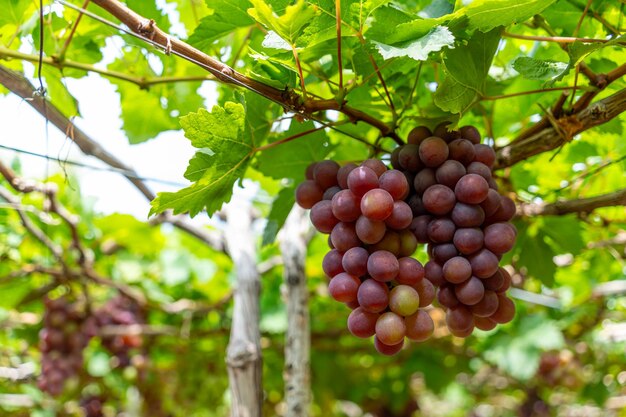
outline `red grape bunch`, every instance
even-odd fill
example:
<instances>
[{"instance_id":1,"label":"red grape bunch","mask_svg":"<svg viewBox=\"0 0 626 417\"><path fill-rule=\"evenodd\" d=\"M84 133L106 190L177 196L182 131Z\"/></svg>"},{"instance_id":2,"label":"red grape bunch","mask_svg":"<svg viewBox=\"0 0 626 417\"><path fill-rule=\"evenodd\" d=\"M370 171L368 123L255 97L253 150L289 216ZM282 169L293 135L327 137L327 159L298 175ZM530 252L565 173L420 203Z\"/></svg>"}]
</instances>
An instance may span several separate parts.
<instances>
[{"instance_id":1,"label":"red grape bunch","mask_svg":"<svg viewBox=\"0 0 626 417\"><path fill-rule=\"evenodd\" d=\"M66 380L77 374L83 368L83 351L89 340L89 336L84 331L85 316L79 307L77 303L73 303L65 297L54 299L46 298L44 302L45 311L43 320L44 326L39 335L39 343L42 354L41 374L38 380L38 385L41 390L53 396L61 395Z\"/></svg>"},{"instance_id":2,"label":"red grape bunch","mask_svg":"<svg viewBox=\"0 0 626 417\"><path fill-rule=\"evenodd\" d=\"M89 395L81 398L80 403L80 407L83 412L85 417L104 417L104 411L103 413L104 403L104 399L100 396L93 395Z\"/></svg>"},{"instance_id":3,"label":"red grape bunch","mask_svg":"<svg viewBox=\"0 0 626 417\"><path fill-rule=\"evenodd\" d=\"M347 327L353 335L363 338L374 336L374 345L379 352L389 355L397 353L403 346L405 337L417 341L428 340L434 329L433 321L427 312L421 309L431 304L435 296L435 288L430 281L424 279L424 266L411 256L417 248L417 239L410 229L413 219L413 211L405 200L411 191L406 175L397 170L389 170L380 160L368 159L359 166L351 163L341 167L336 162L328 160L315 163L308 167L305 181L299 185L296 191L296 200L301 207L311 209L310 214L311 221L318 231L329 235L330 250L323 260L323 270L330 279L328 290L334 299L347 305L352 311L348 318Z\"/></svg>"},{"instance_id":4,"label":"red grape bunch","mask_svg":"<svg viewBox=\"0 0 626 417\"><path fill-rule=\"evenodd\" d=\"M414 178L408 200L414 218L410 227L419 242L428 244L429 261L425 266L425 277L438 287L437 301L446 310L446 322L451 334L461 337L468 337L475 327L484 330L493 329L497 324L511 321L515 312L514 304L505 294L511 283L511 278L507 271L499 266L499 259L514 246L517 231L509 221L515 213L515 204L510 198L500 195L491 171L496 155L491 147L482 143L478 129L467 125L456 131L449 131L442 124L432 132L422 125L409 132L407 144L399 147L392 154L392 165Z\"/></svg>"},{"instance_id":5,"label":"red grape bunch","mask_svg":"<svg viewBox=\"0 0 626 417\"><path fill-rule=\"evenodd\" d=\"M141 313L138 305L129 298L124 296L118 296L111 299L96 311L94 315L98 327L128 325L138 324L142 322ZM123 367L130 365L131 361L130 355L133 349L139 348L142 344L142 340L141 336L134 334L115 334L101 336L102 345L117 358L117 365Z\"/></svg>"}]
</instances>

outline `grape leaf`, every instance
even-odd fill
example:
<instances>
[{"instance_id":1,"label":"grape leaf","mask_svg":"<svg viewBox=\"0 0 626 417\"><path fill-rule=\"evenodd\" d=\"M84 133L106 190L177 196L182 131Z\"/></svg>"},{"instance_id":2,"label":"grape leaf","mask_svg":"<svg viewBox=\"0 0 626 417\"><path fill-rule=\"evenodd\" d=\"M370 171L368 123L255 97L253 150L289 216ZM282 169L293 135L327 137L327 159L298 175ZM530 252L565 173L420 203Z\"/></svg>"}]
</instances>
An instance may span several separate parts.
<instances>
[{"instance_id":1,"label":"grape leaf","mask_svg":"<svg viewBox=\"0 0 626 417\"><path fill-rule=\"evenodd\" d=\"M262 244L264 246L271 244L275 241L277 234L284 224L289 213L295 202L295 191L294 187L287 187L282 189L274 200L269 214L267 218L267 223L263 231Z\"/></svg>"},{"instance_id":2,"label":"grape leaf","mask_svg":"<svg viewBox=\"0 0 626 417\"><path fill-rule=\"evenodd\" d=\"M535 80L543 80L552 79L556 77L566 69L568 65L568 63L551 60L544 60L527 57L518 57L512 64L514 69L518 72L525 78Z\"/></svg>"},{"instance_id":3,"label":"grape leaf","mask_svg":"<svg viewBox=\"0 0 626 417\"><path fill-rule=\"evenodd\" d=\"M501 29L497 28L487 33L475 32L467 45L459 46L446 51L444 62L447 76L437 90L435 94L435 103L440 109L456 113L461 113L471 106L476 98L485 91L485 81L499 42Z\"/></svg>"},{"instance_id":4,"label":"grape leaf","mask_svg":"<svg viewBox=\"0 0 626 417\"><path fill-rule=\"evenodd\" d=\"M454 43L455 38L448 28L441 26L437 26L421 38L403 45L393 46L373 41L379 52L385 60L396 57L407 56L418 61L423 61L427 60L430 53L439 51L445 47L452 47Z\"/></svg>"},{"instance_id":5,"label":"grape leaf","mask_svg":"<svg viewBox=\"0 0 626 417\"><path fill-rule=\"evenodd\" d=\"M248 15L247 10L250 6L249 0L214 0L212 1L207 1L207 6L214 12L202 19L189 39L189 43L201 49L206 49L217 39L239 28L249 26L253 24L254 20Z\"/></svg>"},{"instance_id":6,"label":"grape leaf","mask_svg":"<svg viewBox=\"0 0 626 417\"><path fill-rule=\"evenodd\" d=\"M185 176L195 182L190 186L176 192L162 192L152 201L150 215L160 213L170 208L176 213L189 212L192 217L205 208L210 215L231 199L233 186L244 174L254 150L251 137L245 134L245 117L243 104L228 102L222 107L214 106L211 112L201 108L197 113L191 113L181 118L181 124L187 137L194 147L201 149L191 160ZM210 149L213 154L209 155L204 149Z\"/></svg>"},{"instance_id":7,"label":"grape leaf","mask_svg":"<svg viewBox=\"0 0 626 417\"><path fill-rule=\"evenodd\" d=\"M477 29L483 32L487 32L499 26L507 26L514 23L522 22L541 12L557 0L529 0L525 1L513 0L478 0L473 2L465 8L461 9L456 13L463 12L469 17L469 26L470 30Z\"/></svg>"},{"instance_id":8,"label":"grape leaf","mask_svg":"<svg viewBox=\"0 0 626 417\"><path fill-rule=\"evenodd\" d=\"M283 39L293 45L304 29L316 15L316 10L308 5L304 0L300 0L296 3L286 7L285 12L282 16L277 16L271 6L262 0L250 0L254 7L249 9L248 12L255 20L273 31Z\"/></svg>"}]
</instances>

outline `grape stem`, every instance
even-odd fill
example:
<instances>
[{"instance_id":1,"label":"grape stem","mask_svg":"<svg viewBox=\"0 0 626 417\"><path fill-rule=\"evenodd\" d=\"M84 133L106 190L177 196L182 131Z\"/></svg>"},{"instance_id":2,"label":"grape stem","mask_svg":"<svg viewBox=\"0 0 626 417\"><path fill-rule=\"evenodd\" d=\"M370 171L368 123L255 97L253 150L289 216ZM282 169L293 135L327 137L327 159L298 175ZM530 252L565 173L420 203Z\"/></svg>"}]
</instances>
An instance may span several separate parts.
<instances>
[{"instance_id":1,"label":"grape stem","mask_svg":"<svg viewBox=\"0 0 626 417\"><path fill-rule=\"evenodd\" d=\"M617 191L600 195L593 197L568 200L551 203L542 203L522 204L517 207L517 215L522 216L555 215L564 215L574 213L588 213L598 208L614 206L626 206L626 189L622 189Z\"/></svg>"}]
</instances>

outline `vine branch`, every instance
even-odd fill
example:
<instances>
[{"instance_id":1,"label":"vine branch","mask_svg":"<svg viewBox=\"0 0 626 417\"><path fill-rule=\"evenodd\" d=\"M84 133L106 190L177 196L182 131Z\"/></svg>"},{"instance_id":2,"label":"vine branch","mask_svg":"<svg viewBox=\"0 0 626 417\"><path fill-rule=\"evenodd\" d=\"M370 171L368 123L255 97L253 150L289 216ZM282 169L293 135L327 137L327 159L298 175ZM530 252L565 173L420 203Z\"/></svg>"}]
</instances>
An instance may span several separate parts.
<instances>
[{"instance_id":1,"label":"vine branch","mask_svg":"<svg viewBox=\"0 0 626 417\"><path fill-rule=\"evenodd\" d=\"M530 204L523 204L518 207L517 214L523 216L554 215L564 215L574 213L588 213L598 208L614 206L626 206L626 189L622 189L617 191L593 197L560 201L552 203Z\"/></svg>"}]
</instances>

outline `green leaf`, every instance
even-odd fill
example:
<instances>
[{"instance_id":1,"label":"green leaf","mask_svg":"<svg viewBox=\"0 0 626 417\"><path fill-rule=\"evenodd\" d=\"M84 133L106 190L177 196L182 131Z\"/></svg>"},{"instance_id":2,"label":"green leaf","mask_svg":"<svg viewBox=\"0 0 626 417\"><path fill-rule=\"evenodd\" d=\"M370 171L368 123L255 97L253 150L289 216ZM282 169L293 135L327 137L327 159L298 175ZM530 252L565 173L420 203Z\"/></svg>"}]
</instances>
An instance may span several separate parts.
<instances>
[{"instance_id":1,"label":"green leaf","mask_svg":"<svg viewBox=\"0 0 626 417\"><path fill-rule=\"evenodd\" d=\"M253 24L254 20L248 15L247 10L250 6L250 1L246 0L213 0L206 2L212 13L202 19L193 33L189 38L189 43L200 49L206 49L216 40L226 35L239 28L249 26Z\"/></svg>"},{"instance_id":2,"label":"green leaf","mask_svg":"<svg viewBox=\"0 0 626 417\"><path fill-rule=\"evenodd\" d=\"M523 1L515 0L478 0L472 2L468 7L459 10L459 12L464 12L469 19L469 29L477 29L483 32L487 32L499 26L507 26L516 23L522 22L541 12L557 0L527 0Z\"/></svg>"},{"instance_id":3,"label":"green leaf","mask_svg":"<svg viewBox=\"0 0 626 417\"><path fill-rule=\"evenodd\" d=\"M1 27L7 24L12 24L16 26L20 25L27 17L25 14L26 12L33 3L29 0L0 0L0 10L2 10L2 13L0 13L0 27Z\"/></svg>"},{"instance_id":4,"label":"green leaf","mask_svg":"<svg viewBox=\"0 0 626 417\"><path fill-rule=\"evenodd\" d=\"M486 33L476 32L469 41L467 45L461 45L446 51L444 62L447 75L435 94L435 103L440 109L455 113L462 113L473 104L474 100L485 92L485 81L499 43L501 30L498 28Z\"/></svg>"},{"instance_id":5,"label":"green leaf","mask_svg":"<svg viewBox=\"0 0 626 417\"><path fill-rule=\"evenodd\" d=\"M275 179L290 178L297 182L303 180L305 171L308 165L316 161L324 159L331 149L328 143L328 139L323 129L315 130L316 128L312 122L300 123L295 120L291 122L290 129L275 140L279 141L296 135L305 134L300 137L262 151L258 156L256 160L258 164L257 169L265 175Z\"/></svg>"},{"instance_id":6,"label":"green leaf","mask_svg":"<svg viewBox=\"0 0 626 417\"><path fill-rule=\"evenodd\" d=\"M513 68L525 78L535 80L543 80L552 79L556 77L566 69L568 65L567 63L551 60L544 60L527 57L518 57L512 64Z\"/></svg>"},{"instance_id":7,"label":"green leaf","mask_svg":"<svg viewBox=\"0 0 626 417\"><path fill-rule=\"evenodd\" d=\"M546 285L551 287L554 283L554 277L556 270L556 266L553 261L553 258L556 254L552 248L545 242L546 235L540 230L530 230L527 228L520 232L515 250L519 257L518 264L527 268L528 274L538 279Z\"/></svg>"},{"instance_id":8,"label":"green leaf","mask_svg":"<svg viewBox=\"0 0 626 417\"><path fill-rule=\"evenodd\" d=\"M294 4L286 7L285 12L282 16L278 16L269 4L262 0L250 0L254 7L249 9L248 12L255 20L278 34L281 38L294 45L297 39L317 13L315 8L311 7L304 0L300 0Z\"/></svg>"},{"instance_id":9,"label":"green leaf","mask_svg":"<svg viewBox=\"0 0 626 417\"><path fill-rule=\"evenodd\" d=\"M175 213L190 212L191 216L197 215L201 210L206 209L209 215L219 209L223 203L230 201L234 184L244 174L254 150L251 137L245 134L245 117L243 105L227 101L224 107L214 106L211 112L202 109L181 118L181 124L185 132L185 136L190 139L193 146L200 149L209 149L214 155L209 155L204 151L198 151L191 161L186 173L187 178L196 181L192 185L177 192L169 192L159 193L156 199L152 201L151 216L171 208Z\"/></svg>"},{"instance_id":10,"label":"green leaf","mask_svg":"<svg viewBox=\"0 0 626 417\"><path fill-rule=\"evenodd\" d=\"M271 244L275 241L276 236L285 223L286 219L292 208L295 202L295 191L294 187L286 187L281 190L275 200L273 201L271 209L267 219L267 223L263 231L262 244L264 246Z\"/></svg>"},{"instance_id":11,"label":"green leaf","mask_svg":"<svg viewBox=\"0 0 626 417\"><path fill-rule=\"evenodd\" d=\"M441 26L437 26L425 35L417 40L401 45L393 46L373 41L379 52L385 60L392 58L407 56L418 61L426 61L431 52L437 52L446 47L452 48L455 38L448 28Z\"/></svg>"}]
</instances>

